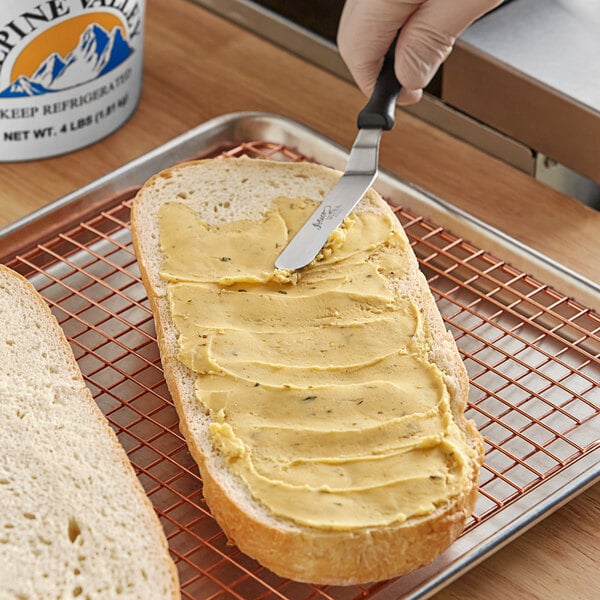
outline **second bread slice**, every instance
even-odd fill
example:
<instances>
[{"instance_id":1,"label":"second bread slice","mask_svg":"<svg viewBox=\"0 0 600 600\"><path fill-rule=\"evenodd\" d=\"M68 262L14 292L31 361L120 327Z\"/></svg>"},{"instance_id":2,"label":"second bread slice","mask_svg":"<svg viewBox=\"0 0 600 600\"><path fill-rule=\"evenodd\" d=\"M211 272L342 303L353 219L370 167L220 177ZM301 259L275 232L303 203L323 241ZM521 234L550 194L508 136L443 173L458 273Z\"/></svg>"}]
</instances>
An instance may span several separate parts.
<instances>
[{"instance_id":1,"label":"second bread slice","mask_svg":"<svg viewBox=\"0 0 600 600\"><path fill-rule=\"evenodd\" d=\"M0 597L5 598L33 599L52 598L120 598L161 600L180 597L178 578L161 525L123 449L87 389L68 342L48 307L28 281L0 264Z\"/></svg>"}]
</instances>

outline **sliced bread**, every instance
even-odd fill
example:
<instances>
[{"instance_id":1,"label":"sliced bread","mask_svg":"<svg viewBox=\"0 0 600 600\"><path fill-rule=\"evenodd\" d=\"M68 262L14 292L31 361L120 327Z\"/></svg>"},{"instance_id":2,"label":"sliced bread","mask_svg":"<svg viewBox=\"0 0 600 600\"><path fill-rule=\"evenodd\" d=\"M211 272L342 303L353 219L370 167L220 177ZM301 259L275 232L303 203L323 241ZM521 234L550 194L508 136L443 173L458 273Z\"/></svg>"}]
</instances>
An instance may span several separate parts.
<instances>
[{"instance_id":1,"label":"sliced bread","mask_svg":"<svg viewBox=\"0 0 600 600\"><path fill-rule=\"evenodd\" d=\"M0 508L0 597L34 600L42 598L103 598L160 599L180 597L178 578L159 519L137 478L124 450L86 387L70 346L51 311L30 283L13 271L0 264Z\"/></svg>"},{"instance_id":2,"label":"sliced bread","mask_svg":"<svg viewBox=\"0 0 600 600\"><path fill-rule=\"evenodd\" d=\"M350 219L315 262L297 273L277 272L272 263L297 225L281 224L273 206L293 212L300 205L305 218L334 184L341 173L315 164L278 162L250 159L216 159L183 164L155 175L137 194L131 211L134 245L154 316L165 375L180 418L180 427L201 470L205 497L222 529L240 549L283 577L320 584L357 584L394 577L431 562L457 538L474 508L483 442L473 423L464 418L469 380L455 343L445 326L402 227L384 200L371 189L355 210L362 220ZM330 402L324 412L339 412L340 418L320 419L306 439L334 440L336 456L325 456L307 445L306 456L284 460L270 455L271 447L247 447L243 441L274 431L272 424L264 424L270 413L281 415L281 405L303 392L303 412L311 401L315 417L322 391L356 390L344 379L365 352L385 354L388 340L392 356L370 361L373 383L384 391L368 405L384 409L365 412L340 435L336 423L344 422L346 409ZM398 463L389 483L378 460L393 453L389 447L377 449L377 433L387 411L398 415L400 404L426 403L426 392L410 382L397 401L384 390L403 389L402 370L389 365L423 365L423 372L439 374L439 399L416 416L388 417L394 428L384 434L394 448L415 444L426 481L417 482L416 465L401 486ZM284 323L284 331L275 332L271 325L290 307L278 301L308 298L315 287L305 284L318 278L331 292L309 306L317 312ZM329 383L326 363L334 350L316 347L325 332L363 333L360 344L336 344L341 363L331 368L335 375ZM185 354L187 341L181 326L193 320L210 347L206 356ZM352 311L374 322L392 306L399 317L382 335L370 334L364 322L352 322ZM245 364L232 348L229 366L217 368L213 359L217 342L227 347L227 339L244 340ZM360 505L355 495L376 471L378 508ZM271 335L287 336L299 341L309 339L297 353L285 346L270 346L264 340ZM429 471L428 459L450 442L456 451L444 449L448 471ZM443 431L416 439L425 417L445 423ZM274 379L258 380L256 364L275 361ZM295 440L294 412L286 411L282 436ZM306 485L287 481L301 461L306 473ZM190 294L184 302L199 308L184 315L174 303L181 294ZM351 495L327 479L333 473L350 481ZM302 384L306 363L321 378L307 387ZM406 501L422 484L425 498L405 510ZM358 284L360 273L380 287L363 292ZM268 463L278 474L265 483L262 467ZM379 227L389 237L376 244L369 241ZM238 404L247 407L234 421L227 420ZM262 489L292 490L274 499ZM411 314L413 319L403 334L402 315ZM242 466L262 459L258 473ZM338 516L336 509L347 499L351 508ZM351 465L339 458L351 448ZM247 303L243 310L235 308L242 295ZM275 243L270 236L276 230L284 236ZM290 367L301 351L303 364ZM347 316L337 304L353 306ZM231 305L226 310L219 307L225 297ZM454 469L455 454L460 456L460 468ZM277 452L286 455L287 449L277 443ZM237 368L235 388L230 375ZM396 255L402 268L394 271ZM351 254L364 258L349 262ZM366 275L365 266L376 269Z\"/></svg>"}]
</instances>

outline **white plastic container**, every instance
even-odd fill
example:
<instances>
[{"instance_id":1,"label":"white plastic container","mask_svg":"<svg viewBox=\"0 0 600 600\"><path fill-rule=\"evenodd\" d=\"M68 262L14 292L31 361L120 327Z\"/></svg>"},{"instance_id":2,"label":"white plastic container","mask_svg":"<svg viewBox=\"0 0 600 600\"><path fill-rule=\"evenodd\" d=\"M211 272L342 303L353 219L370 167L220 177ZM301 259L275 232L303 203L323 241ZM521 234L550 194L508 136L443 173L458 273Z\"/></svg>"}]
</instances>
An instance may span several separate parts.
<instances>
[{"instance_id":1,"label":"white plastic container","mask_svg":"<svg viewBox=\"0 0 600 600\"><path fill-rule=\"evenodd\" d=\"M145 0L0 0L0 162L7 162L42 158L65 153L92 144L119 128L135 111L141 90L142 76Z\"/></svg>"}]
</instances>

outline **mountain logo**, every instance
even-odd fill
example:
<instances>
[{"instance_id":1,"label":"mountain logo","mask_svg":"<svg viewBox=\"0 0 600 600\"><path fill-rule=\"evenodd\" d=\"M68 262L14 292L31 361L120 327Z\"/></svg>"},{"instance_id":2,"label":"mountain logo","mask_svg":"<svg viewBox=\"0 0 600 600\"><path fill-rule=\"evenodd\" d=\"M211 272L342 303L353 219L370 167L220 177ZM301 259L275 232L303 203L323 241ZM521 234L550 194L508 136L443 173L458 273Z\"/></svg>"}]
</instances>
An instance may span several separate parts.
<instances>
[{"instance_id":1,"label":"mountain logo","mask_svg":"<svg viewBox=\"0 0 600 600\"><path fill-rule=\"evenodd\" d=\"M0 91L0 98L18 98L41 95L65 90L94 80L108 73L126 61L133 51L125 36L123 26L116 17L101 24L95 21L88 15L86 19L79 18L69 19L77 23L64 22L47 31L36 41L25 48L15 62L12 70L11 83ZM60 45L53 43L58 39L62 41ZM55 29L61 29L56 36ZM70 46L65 47L70 38Z\"/></svg>"}]
</instances>

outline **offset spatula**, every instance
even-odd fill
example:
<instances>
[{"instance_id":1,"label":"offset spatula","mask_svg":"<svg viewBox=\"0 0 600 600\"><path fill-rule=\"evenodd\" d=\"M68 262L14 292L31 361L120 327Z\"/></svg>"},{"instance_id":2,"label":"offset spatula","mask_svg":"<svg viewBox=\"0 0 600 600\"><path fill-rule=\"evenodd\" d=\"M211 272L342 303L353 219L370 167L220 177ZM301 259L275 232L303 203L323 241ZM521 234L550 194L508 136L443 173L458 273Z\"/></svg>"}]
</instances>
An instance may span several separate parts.
<instances>
[{"instance_id":1,"label":"offset spatula","mask_svg":"<svg viewBox=\"0 0 600 600\"><path fill-rule=\"evenodd\" d=\"M401 87L394 73L394 53L396 41L394 40L386 55L372 95L367 104L358 115L357 123L359 131L351 150L345 172L308 220L292 239L274 263L276 268L292 270L301 268L309 264L315 258L326 242L332 231L341 224L347 215L351 212L367 191L377 176L379 144L383 130L391 130L394 124L394 114L396 103Z\"/></svg>"}]
</instances>

